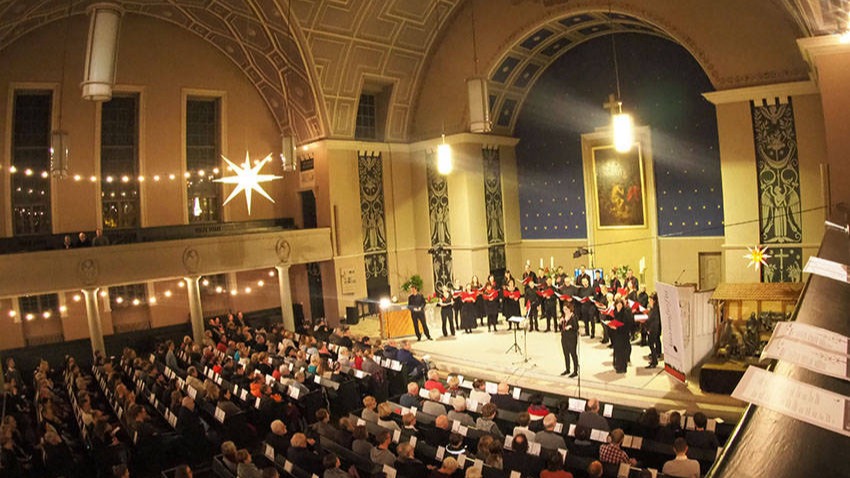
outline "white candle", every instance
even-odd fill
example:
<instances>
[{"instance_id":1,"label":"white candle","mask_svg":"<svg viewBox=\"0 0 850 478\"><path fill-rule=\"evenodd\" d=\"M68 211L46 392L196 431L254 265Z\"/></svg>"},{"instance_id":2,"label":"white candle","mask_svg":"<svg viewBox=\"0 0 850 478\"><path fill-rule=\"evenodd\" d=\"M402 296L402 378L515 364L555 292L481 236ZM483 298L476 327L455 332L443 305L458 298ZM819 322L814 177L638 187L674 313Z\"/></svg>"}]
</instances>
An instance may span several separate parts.
<instances>
[{"instance_id":1,"label":"white candle","mask_svg":"<svg viewBox=\"0 0 850 478\"><path fill-rule=\"evenodd\" d=\"M550 256L550 269L553 270L554 270L554 256Z\"/></svg>"},{"instance_id":2,"label":"white candle","mask_svg":"<svg viewBox=\"0 0 850 478\"><path fill-rule=\"evenodd\" d=\"M542 257L540 259L540 266L538 266L542 269L544 266L544 261Z\"/></svg>"}]
</instances>

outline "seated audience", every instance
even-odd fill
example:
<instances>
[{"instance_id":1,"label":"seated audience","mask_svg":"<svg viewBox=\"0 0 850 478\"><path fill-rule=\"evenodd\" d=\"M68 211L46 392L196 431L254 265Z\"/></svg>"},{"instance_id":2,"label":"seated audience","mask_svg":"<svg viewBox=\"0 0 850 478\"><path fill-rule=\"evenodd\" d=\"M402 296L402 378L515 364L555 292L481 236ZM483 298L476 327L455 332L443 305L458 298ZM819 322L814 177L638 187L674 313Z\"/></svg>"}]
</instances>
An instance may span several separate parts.
<instances>
[{"instance_id":1,"label":"seated audience","mask_svg":"<svg viewBox=\"0 0 850 478\"><path fill-rule=\"evenodd\" d=\"M439 374L437 370L432 369L428 371L427 376L427 380L424 385L424 388L427 390L437 389L441 395L442 394L446 393L446 388L439 379Z\"/></svg>"},{"instance_id":2,"label":"seated audience","mask_svg":"<svg viewBox=\"0 0 850 478\"><path fill-rule=\"evenodd\" d=\"M282 420L273 420L270 426L270 432L266 435L265 442L273 447L274 451L278 454L285 456L290 444L292 436L288 432L286 426ZM233 442L225 442L229 444Z\"/></svg>"},{"instance_id":3,"label":"seated audience","mask_svg":"<svg viewBox=\"0 0 850 478\"><path fill-rule=\"evenodd\" d=\"M286 456L288 460L296 464L309 473L319 475L323 473L323 469L321 457L312 451L307 446L307 437L302 433L295 433L292 437L289 448Z\"/></svg>"},{"instance_id":4,"label":"seated audience","mask_svg":"<svg viewBox=\"0 0 850 478\"><path fill-rule=\"evenodd\" d=\"M449 437L449 442L445 449L447 453L454 456L465 455L467 454L467 450L464 441L464 437L458 433L451 433Z\"/></svg>"},{"instance_id":5,"label":"seated audience","mask_svg":"<svg viewBox=\"0 0 850 478\"><path fill-rule=\"evenodd\" d=\"M602 478L604 470L602 463L598 461L592 461L588 467L587 473L589 478Z\"/></svg>"},{"instance_id":6,"label":"seated audience","mask_svg":"<svg viewBox=\"0 0 850 478\"><path fill-rule=\"evenodd\" d=\"M372 396L366 396L363 401L364 408L361 413L361 418L367 421L373 422L377 422L379 417L376 410L377 406L377 400Z\"/></svg>"},{"instance_id":7,"label":"seated audience","mask_svg":"<svg viewBox=\"0 0 850 478\"><path fill-rule=\"evenodd\" d=\"M352 435L353 438L352 443L352 451L362 456L369 457L373 446L368 440L368 433L366 427L363 425L358 425L354 427Z\"/></svg>"}]
</instances>

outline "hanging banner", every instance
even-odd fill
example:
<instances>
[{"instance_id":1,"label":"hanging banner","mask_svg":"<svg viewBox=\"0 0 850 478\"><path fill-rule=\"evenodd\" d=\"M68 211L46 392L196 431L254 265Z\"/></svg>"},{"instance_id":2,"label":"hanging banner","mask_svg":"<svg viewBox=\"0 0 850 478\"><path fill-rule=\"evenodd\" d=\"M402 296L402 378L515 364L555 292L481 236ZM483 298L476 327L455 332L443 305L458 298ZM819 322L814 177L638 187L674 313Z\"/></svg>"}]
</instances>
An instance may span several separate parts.
<instances>
[{"instance_id":1,"label":"hanging banner","mask_svg":"<svg viewBox=\"0 0 850 478\"><path fill-rule=\"evenodd\" d=\"M684 337L684 330L679 302L678 287L668 284L657 282L656 289L662 325L662 346L664 357L665 371L681 383L686 383L686 373L683 359L686 355Z\"/></svg>"}]
</instances>

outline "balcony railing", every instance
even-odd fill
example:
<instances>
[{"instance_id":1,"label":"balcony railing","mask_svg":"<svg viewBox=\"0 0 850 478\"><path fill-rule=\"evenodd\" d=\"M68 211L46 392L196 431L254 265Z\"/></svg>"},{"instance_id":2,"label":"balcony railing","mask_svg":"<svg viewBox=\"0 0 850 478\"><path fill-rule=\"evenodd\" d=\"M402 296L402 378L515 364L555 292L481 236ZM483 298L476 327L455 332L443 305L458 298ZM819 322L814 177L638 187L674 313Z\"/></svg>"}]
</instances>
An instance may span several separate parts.
<instances>
[{"instance_id":1,"label":"balcony railing","mask_svg":"<svg viewBox=\"0 0 850 478\"><path fill-rule=\"evenodd\" d=\"M278 218L274 219L237 222L209 223L153 227L132 229L105 230L104 234L109 240L111 245L116 245L184 239L242 234L263 233L295 229L293 218ZM72 243L76 243L78 232L66 234L37 235L0 238L0 254L12 254L50 250L63 248L64 235L71 235ZM94 231L84 231L90 240L94 237Z\"/></svg>"}]
</instances>

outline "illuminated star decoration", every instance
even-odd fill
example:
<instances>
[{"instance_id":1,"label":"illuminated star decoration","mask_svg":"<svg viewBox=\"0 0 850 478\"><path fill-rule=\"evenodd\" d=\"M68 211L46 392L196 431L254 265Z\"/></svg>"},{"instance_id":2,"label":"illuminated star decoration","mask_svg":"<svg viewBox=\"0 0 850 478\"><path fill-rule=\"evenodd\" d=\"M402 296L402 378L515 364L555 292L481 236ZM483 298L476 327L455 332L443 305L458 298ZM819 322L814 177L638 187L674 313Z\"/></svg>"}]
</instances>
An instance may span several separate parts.
<instances>
[{"instance_id":1,"label":"illuminated star decoration","mask_svg":"<svg viewBox=\"0 0 850 478\"><path fill-rule=\"evenodd\" d=\"M747 247L748 253L743 256L745 259L749 259L749 263L747 267L754 266L756 270L760 269L762 265L767 266L767 259L771 257L771 255L767 254L768 246L756 246L753 248Z\"/></svg>"},{"instance_id":2,"label":"illuminated star decoration","mask_svg":"<svg viewBox=\"0 0 850 478\"><path fill-rule=\"evenodd\" d=\"M268 162L271 161L271 153L253 167L251 167L249 154L247 151L245 161L241 167L233 163L222 155L222 158L237 175L214 180L216 182L236 185L234 189L223 203L223 205L227 205L234 197L244 190L246 199L248 214L251 215L252 197L252 192L256 191L273 203L275 202L266 192L262 187L260 183L282 178L281 176L266 174L259 174L260 169Z\"/></svg>"}]
</instances>

